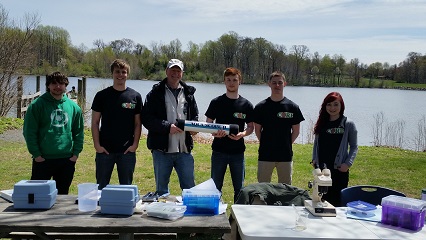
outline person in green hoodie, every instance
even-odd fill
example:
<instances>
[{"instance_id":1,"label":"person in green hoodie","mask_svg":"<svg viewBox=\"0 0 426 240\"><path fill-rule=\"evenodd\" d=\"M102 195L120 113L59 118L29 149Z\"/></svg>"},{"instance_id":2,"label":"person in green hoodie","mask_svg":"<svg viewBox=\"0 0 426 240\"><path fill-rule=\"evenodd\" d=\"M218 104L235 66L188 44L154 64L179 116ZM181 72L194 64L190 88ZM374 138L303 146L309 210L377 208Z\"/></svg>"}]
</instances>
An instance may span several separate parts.
<instances>
[{"instance_id":1,"label":"person in green hoodie","mask_svg":"<svg viewBox=\"0 0 426 240\"><path fill-rule=\"evenodd\" d=\"M80 107L66 96L66 88L69 83L67 76L59 72L55 72L46 76L46 86L47 92L42 95L30 104L25 115L23 133L29 153L33 156L31 180L50 180L51 178L56 181L56 186L59 194L68 194L74 175L75 169L75 165L79 155L83 148L84 132L84 119Z\"/></svg>"}]
</instances>

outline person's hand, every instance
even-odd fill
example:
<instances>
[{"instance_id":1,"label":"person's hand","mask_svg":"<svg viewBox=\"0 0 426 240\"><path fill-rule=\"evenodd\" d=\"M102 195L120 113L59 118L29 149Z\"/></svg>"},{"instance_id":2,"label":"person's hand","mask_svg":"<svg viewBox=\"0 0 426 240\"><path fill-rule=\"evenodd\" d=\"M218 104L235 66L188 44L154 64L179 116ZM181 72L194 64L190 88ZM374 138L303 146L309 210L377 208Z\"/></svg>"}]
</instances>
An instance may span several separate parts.
<instances>
[{"instance_id":1,"label":"person's hand","mask_svg":"<svg viewBox=\"0 0 426 240\"><path fill-rule=\"evenodd\" d=\"M340 172L347 172L349 170L349 166L345 163L343 163L343 165L342 163L338 169Z\"/></svg>"},{"instance_id":2,"label":"person's hand","mask_svg":"<svg viewBox=\"0 0 426 240\"><path fill-rule=\"evenodd\" d=\"M226 132L223 130L219 130L216 132L212 133L212 136L217 138L221 138L226 137Z\"/></svg>"},{"instance_id":3,"label":"person's hand","mask_svg":"<svg viewBox=\"0 0 426 240\"><path fill-rule=\"evenodd\" d=\"M109 154L109 152L103 147L99 145L100 146L95 146L95 149L97 153L102 153Z\"/></svg>"},{"instance_id":4,"label":"person's hand","mask_svg":"<svg viewBox=\"0 0 426 240\"><path fill-rule=\"evenodd\" d=\"M171 124L170 129L170 134L175 134L183 132L183 130L179 128L174 124Z\"/></svg>"},{"instance_id":5,"label":"person's hand","mask_svg":"<svg viewBox=\"0 0 426 240\"><path fill-rule=\"evenodd\" d=\"M39 156L33 159L37 162L42 162L46 160L41 156Z\"/></svg>"},{"instance_id":6,"label":"person's hand","mask_svg":"<svg viewBox=\"0 0 426 240\"><path fill-rule=\"evenodd\" d=\"M76 162L78 158L76 155L73 155L69 160L73 162Z\"/></svg>"},{"instance_id":7,"label":"person's hand","mask_svg":"<svg viewBox=\"0 0 426 240\"><path fill-rule=\"evenodd\" d=\"M125 154L129 152L136 152L136 150L138 147L138 146L134 144L134 145L129 146L124 153Z\"/></svg>"},{"instance_id":8,"label":"person's hand","mask_svg":"<svg viewBox=\"0 0 426 240\"><path fill-rule=\"evenodd\" d=\"M238 140L244 137L246 135L242 132L239 132L237 135L233 134L228 135L229 138L233 140Z\"/></svg>"}]
</instances>

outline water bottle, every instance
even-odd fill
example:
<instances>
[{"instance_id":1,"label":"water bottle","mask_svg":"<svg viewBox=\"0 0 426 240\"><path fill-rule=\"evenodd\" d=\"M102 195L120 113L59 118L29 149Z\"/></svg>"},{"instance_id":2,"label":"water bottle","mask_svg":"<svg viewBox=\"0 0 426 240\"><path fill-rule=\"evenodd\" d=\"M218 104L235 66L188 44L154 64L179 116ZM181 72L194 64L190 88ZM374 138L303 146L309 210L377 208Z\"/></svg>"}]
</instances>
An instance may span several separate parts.
<instances>
[{"instance_id":1,"label":"water bottle","mask_svg":"<svg viewBox=\"0 0 426 240\"><path fill-rule=\"evenodd\" d=\"M426 201L426 189L423 189L422 192L421 199L424 201Z\"/></svg>"}]
</instances>

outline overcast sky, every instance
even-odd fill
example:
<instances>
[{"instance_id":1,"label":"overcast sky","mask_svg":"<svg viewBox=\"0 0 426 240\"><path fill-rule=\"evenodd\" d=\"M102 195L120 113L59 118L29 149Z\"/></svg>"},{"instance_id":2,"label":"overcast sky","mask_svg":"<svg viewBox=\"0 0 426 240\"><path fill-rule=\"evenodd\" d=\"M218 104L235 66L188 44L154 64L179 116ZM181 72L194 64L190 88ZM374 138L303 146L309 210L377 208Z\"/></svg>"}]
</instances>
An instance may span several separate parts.
<instances>
[{"instance_id":1,"label":"overcast sky","mask_svg":"<svg viewBox=\"0 0 426 240\"><path fill-rule=\"evenodd\" d=\"M41 24L60 27L68 31L73 45L78 46L82 44L93 49L93 41L100 38L106 43L115 40L126 38L149 47L152 42L167 44L172 40L179 39L185 51L189 41L199 44L211 40L216 41L222 35L234 30L239 36L254 38L261 37L275 44L283 45L289 50L294 45L306 45L312 54L317 51L321 56L339 54L343 55L348 61L357 57L361 63L370 64L376 62L397 64L405 60L409 52L416 52L426 55L426 0L400 0L227 0L70 0L0 0L0 4L8 11L11 19L22 19L25 13L37 13L41 20Z\"/></svg>"}]
</instances>

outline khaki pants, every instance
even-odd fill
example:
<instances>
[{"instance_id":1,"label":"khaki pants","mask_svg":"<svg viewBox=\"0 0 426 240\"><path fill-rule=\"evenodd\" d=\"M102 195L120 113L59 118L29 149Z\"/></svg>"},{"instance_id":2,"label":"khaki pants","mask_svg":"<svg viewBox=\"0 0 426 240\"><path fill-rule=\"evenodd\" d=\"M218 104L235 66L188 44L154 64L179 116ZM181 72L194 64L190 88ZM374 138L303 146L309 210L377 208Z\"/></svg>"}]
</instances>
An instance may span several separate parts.
<instances>
[{"instance_id":1,"label":"khaki pants","mask_svg":"<svg viewBox=\"0 0 426 240\"><path fill-rule=\"evenodd\" d=\"M272 173L275 167L277 169L278 181L280 183L285 183L291 185L292 181L293 161L287 162L276 162L258 161L258 170L257 174L258 182L271 182Z\"/></svg>"}]
</instances>

